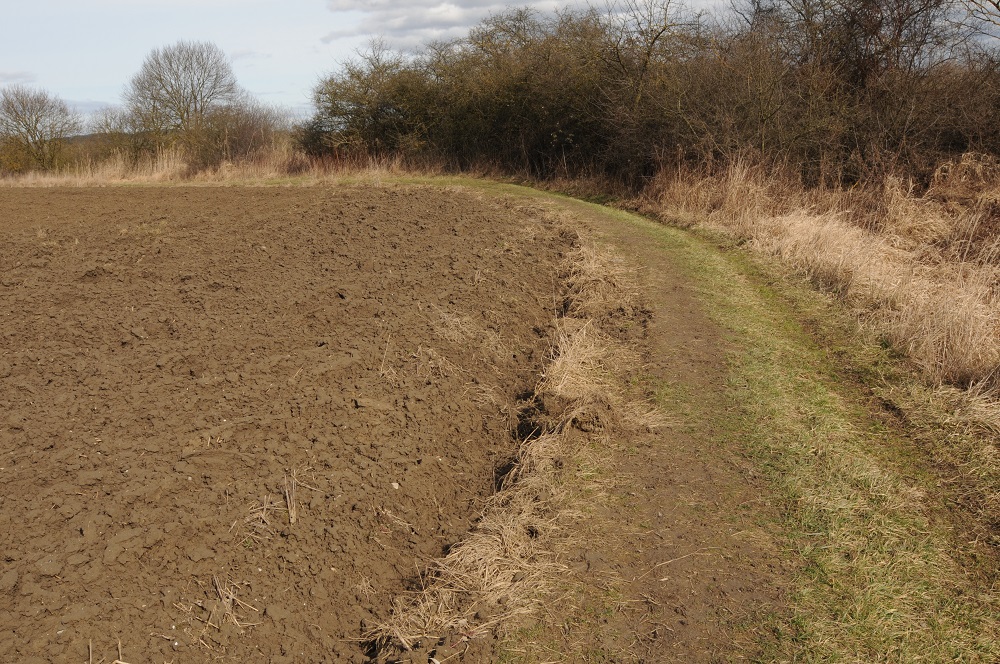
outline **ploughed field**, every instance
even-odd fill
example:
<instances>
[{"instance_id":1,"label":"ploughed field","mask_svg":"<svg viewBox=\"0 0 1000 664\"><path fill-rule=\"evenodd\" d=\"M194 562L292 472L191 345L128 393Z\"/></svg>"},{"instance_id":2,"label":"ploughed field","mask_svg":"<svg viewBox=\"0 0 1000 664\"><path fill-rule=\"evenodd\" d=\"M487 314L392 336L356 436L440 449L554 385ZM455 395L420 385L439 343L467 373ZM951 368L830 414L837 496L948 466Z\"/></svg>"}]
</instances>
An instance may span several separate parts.
<instances>
[{"instance_id":1,"label":"ploughed field","mask_svg":"<svg viewBox=\"0 0 1000 664\"><path fill-rule=\"evenodd\" d=\"M0 661L349 661L362 658L361 634L387 613L392 597L413 587L419 569L465 534L513 449L511 431L515 400L538 381L558 303L557 263L570 241L539 212L455 189L361 186L292 188L172 187L81 189L0 189Z\"/></svg>"}]
</instances>

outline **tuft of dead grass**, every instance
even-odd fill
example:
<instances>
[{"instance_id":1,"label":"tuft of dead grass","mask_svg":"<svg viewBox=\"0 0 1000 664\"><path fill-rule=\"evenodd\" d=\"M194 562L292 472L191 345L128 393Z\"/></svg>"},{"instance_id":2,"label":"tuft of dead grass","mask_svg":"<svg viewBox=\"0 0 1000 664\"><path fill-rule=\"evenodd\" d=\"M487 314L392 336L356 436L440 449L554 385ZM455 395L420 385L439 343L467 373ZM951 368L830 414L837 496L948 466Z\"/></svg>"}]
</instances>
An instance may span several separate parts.
<instances>
[{"instance_id":1,"label":"tuft of dead grass","mask_svg":"<svg viewBox=\"0 0 1000 664\"><path fill-rule=\"evenodd\" d=\"M218 606L214 609L206 624L224 625L231 624L242 633L245 628L259 625L259 622L250 622L245 616L247 611L258 613L257 608L239 599L239 585L228 581L222 582L214 575L212 579L214 589L219 601ZM220 616L215 617L216 611Z\"/></svg>"},{"instance_id":2,"label":"tuft of dead grass","mask_svg":"<svg viewBox=\"0 0 1000 664\"><path fill-rule=\"evenodd\" d=\"M497 358L509 355L510 351L509 344L497 330L486 321L478 321L470 317L457 314L431 303L428 309L427 319L433 326L436 334L446 340L453 343L477 346L483 350L487 357Z\"/></svg>"},{"instance_id":3,"label":"tuft of dead grass","mask_svg":"<svg viewBox=\"0 0 1000 664\"><path fill-rule=\"evenodd\" d=\"M927 197L943 201L955 201L963 203L981 203L991 199L996 200L1000 190L1000 161L988 154L969 152L954 160L949 160L939 165L934 175Z\"/></svg>"},{"instance_id":4,"label":"tuft of dead grass","mask_svg":"<svg viewBox=\"0 0 1000 664\"><path fill-rule=\"evenodd\" d=\"M239 521L233 522L229 532L245 532L240 544L246 547L253 547L273 538L275 531L275 525L274 520L276 512L281 510L280 505L266 492L261 501L252 504L246 517Z\"/></svg>"},{"instance_id":5,"label":"tuft of dead grass","mask_svg":"<svg viewBox=\"0 0 1000 664\"><path fill-rule=\"evenodd\" d=\"M633 271L621 257L611 254L592 245L582 244L571 252L564 263L566 267L562 278L566 286L566 313L585 319L599 319L613 312L620 312L630 316L635 314L640 306L638 291Z\"/></svg>"},{"instance_id":6,"label":"tuft of dead grass","mask_svg":"<svg viewBox=\"0 0 1000 664\"><path fill-rule=\"evenodd\" d=\"M996 533L1000 512L1000 400L994 390L976 386L965 391L949 386L928 387L917 384L903 386L886 386L879 395L900 407L920 433L924 445L938 462L946 467L957 499L980 519L981 524L964 523L986 547L1000 546L1000 537Z\"/></svg>"}]
</instances>

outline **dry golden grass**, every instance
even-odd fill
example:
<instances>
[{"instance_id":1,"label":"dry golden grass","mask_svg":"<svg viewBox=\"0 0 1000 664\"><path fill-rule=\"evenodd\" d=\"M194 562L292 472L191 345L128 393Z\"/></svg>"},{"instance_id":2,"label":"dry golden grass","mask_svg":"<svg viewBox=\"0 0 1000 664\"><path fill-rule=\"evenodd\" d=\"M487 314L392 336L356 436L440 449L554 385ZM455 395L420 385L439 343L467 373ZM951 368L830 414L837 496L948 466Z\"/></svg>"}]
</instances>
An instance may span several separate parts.
<instances>
[{"instance_id":1,"label":"dry golden grass","mask_svg":"<svg viewBox=\"0 0 1000 664\"><path fill-rule=\"evenodd\" d=\"M83 187L133 183L160 183L183 180L189 172L189 167L178 150L168 149L153 155L144 156L135 161L131 160L120 154L115 154L99 161L90 161L73 164L55 172L32 172L14 177L0 178L0 186L33 187L75 186Z\"/></svg>"},{"instance_id":2,"label":"dry golden grass","mask_svg":"<svg viewBox=\"0 0 1000 664\"><path fill-rule=\"evenodd\" d=\"M475 319L454 313L432 303L427 309L427 319L434 327L435 333L442 338L450 342L464 344L481 349L485 356L494 360L500 357L507 356L510 352L509 343L498 330L496 326L490 325L488 321Z\"/></svg>"},{"instance_id":3,"label":"dry golden grass","mask_svg":"<svg viewBox=\"0 0 1000 664\"><path fill-rule=\"evenodd\" d=\"M1000 537L995 533L1000 511L1000 402L995 391L978 388L963 390L948 386L929 387L917 384L885 386L879 394L905 411L910 422L920 433L923 444L938 463L945 467L956 498L971 512L979 517L980 523L963 524L988 546L1000 546Z\"/></svg>"},{"instance_id":4,"label":"dry golden grass","mask_svg":"<svg viewBox=\"0 0 1000 664\"><path fill-rule=\"evenodd\" d=\"M378 186L384 178L419 174L427 177L443 173L441 165L433 162L415 163L396 157L357 156L317 159L311 158L296 148L287 140L235 161L223 161L215 166L199 167L188 160L181 149L169 148L133 159L117 152L99 160L85 160L67 165L55 171L35 172L0 178L0 187L85 187L142 184L188 183L195 184L317 183L345 179L363 181Z\"/></svg>"},{"instance_id":5,"label":"dry golden grass","mask_svg":"<svg viewBox=\"0 0 1000 664\"><path fill-rule=\"evenodd\" d=\"M663 178L652 191L663 216L726 231L764 254L771 255L812 277L820 286L837 292L855 306L865 324L913 358L934 382L964 385L996 381L1000 357L1000 267L996 245L984 246L980 237L989 206L997 200L1000 183L993 166L970 160L942 169L930 193L917 197L912 186L888 177L881 192L863 195L841 192L808 194L763 171L738 164L719 178ZM939 201L944 192L965 191L965 201ZM968 193L972 186L980 188L976 198ZM987 185L981 178L988 176L998 179Z\"/></svg>"},{"instance_id":6,"label":"dry golden grass","mask_svg":"<svg viewBox=\"0 0 1000 664\"><path fill-rule=\"evenodd\" d=\"M522 482L517 488L509 487L492 498L474 531L450 550L446 557L433 563L423 579L424 592L396 599L392 617L369 634L372 639L394 642L408 651L422 641L435 642L449 634L461 641L468 641L500 627L509 627L518 616L530 614L551 588L553 579L560 574L561 568L550 551L550 540L557 534L560 519L556 499L539 470L550 465L547 455L560 452L562 448L558 434L537 438L522 453L519 461L533 469L530 474L522 474ZM531 489L543 489L535 494Z\"/></svg>"},{"instance_id":7,"label":"dry golden grass","mask_svg":"<svg viewBox=\"0 0 1000 664\"><path fill-rule=\"evenodd\" d=\"M703 175L687 172L661 172L650 184L646 192L653 206L650 212L668 214L672 222L685 227L704 223L707 216L717 221L724 220L726 228L744 233L753 228L760 217L785 214L805 202L794 189L787 188L782 181L740 160L720 175Z\"/></svg>"},{"instance_id":8,"label":"dry golden grass","mask_svg":"<svg viewBox=\"0 0 1000 664\"><path fill-rule=\"evenodd\" d=\"M582 245L575 248L568 258L562 276L569 299L568 313L581 318L597 319L611 312L621 311L627 314L634 314L640 306L633 270L619 257L590 245Z\"/></svg>"},{"instance_id":9,"label":"dry golden grass","mask_svg":"<svg viewBox=\"0 0 1000 664\"><path fill-rule=\"evenodd\" d=\"M948 161L940 165L936 171L932 185L928 193L930 197L941 200L980 204L991 200L996 201L1000 195L1000 162L990 155L975 153L967 153L957 160Z\"/></svg>"}]
</instances>

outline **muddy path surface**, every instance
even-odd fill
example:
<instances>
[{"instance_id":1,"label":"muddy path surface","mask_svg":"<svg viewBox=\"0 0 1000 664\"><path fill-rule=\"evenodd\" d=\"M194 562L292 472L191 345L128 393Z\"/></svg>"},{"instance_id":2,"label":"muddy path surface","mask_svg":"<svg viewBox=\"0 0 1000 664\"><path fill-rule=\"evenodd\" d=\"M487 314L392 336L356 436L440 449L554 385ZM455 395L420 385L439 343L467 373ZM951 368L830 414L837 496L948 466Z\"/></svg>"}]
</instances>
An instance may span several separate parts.
<instances>
[{"instance_id":1,"label":"muddy path surface","mask_svg":"<svg viewBox=\"0 0 1000 664\"><path fill-rule=\"evenodd\" d=\"M739 406L729 394L730 373L726 362L733 342L706 313L698 284L676 263L646 222L624 220L574 202L569 208L589 226L591 235L629 258L637 271L651 318L644 340L645 382L667 423L651 435L630 441L632 449L618 457L616 471L626 479L621 488L620 535L583 553L589 572L605 570L616 581L621 598L602 629L626 662L716 662L759 661L772 635L767 634L772 616L786 612L792 567L770 523L778 508L772 490L746 454Z\"/></svg>"},{"instance_id":2,"label":"muddy path surface","mask_svg":"<svg viewBox=\"0 0 1000 664\"><path fill-rule=\"evenodd\" d=\"M37 662L364 661L357 637L415 577L415 569L460 539L494 487L496 470L511 452L511 418L516 397L534 384L544 362L556 301L556 266L569 241L533 207L441 187L145 188L0 190L0 661Z\"/></svg>"}]
</instances>

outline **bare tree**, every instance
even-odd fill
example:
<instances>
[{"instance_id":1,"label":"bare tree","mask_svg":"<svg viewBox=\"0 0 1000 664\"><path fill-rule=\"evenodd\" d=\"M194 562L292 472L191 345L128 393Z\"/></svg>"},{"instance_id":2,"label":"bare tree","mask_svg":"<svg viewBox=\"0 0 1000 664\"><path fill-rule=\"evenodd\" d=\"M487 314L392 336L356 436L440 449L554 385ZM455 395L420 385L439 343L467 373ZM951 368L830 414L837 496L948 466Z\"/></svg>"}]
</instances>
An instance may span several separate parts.
<instances>
[{"instance_id":1,"label":"bare tree","mask_svg":"<svg viewBox=\"0 0 1000 664\"><path fill-rule=\"evenodd\" d=\"M134 163L141 155L155 152L157 145L157 135L144 130L139 118L126 108L119 106L101 108L91 119L89 128L100 150L106 155L113 154L129 159Z\"/></svg>"},{"instance_id":2,"label":"bare tree","mask_svg":"<svg viewBox=\"0 0 1000 664\"><path fill-rule=\"evenodd\" d=\"M621 72L623 81L627 81L631 88L632 106L638 108L649 81L650 73L660 50L674 31L681 27L679 10L671 0L614 0L607 2L605 16L607 31L611 41L609 52L612 66Z\"/></svg>"},{"instance_id":3,"label":"bare tree","mask_svg":"<svg viewBox=\"0 0 1000 664\"><path fill-rule=\"evenodd\" d=\"M971 17L977 21L991 24L996 28L1000 28L1000 0L963 0L966 9Z\"/></svg>"},{"instance_id":4,"label":"bare tree","mask_svg":"<svg viewBox=\"0 0 1000 664\"><path fill-rule=\"evenodd\" d=\"M130 81L124 94L125 106L144 131L162 135L178 132L182 134L198 128L211 110L234 102L240 98L241 91L228 58L217 46L209 42L178 41L175 45L155 49L148 54L139 71Z\"/></svg>"},{"instance_id":5,"label":"bare tree","mask_svg":"<svg viewBox=\"0 0 1000 664\"><path fill-rule=\"evenodd\" d=\"M53 168L59 152L67 138L80 130L82 125L78 116L64 101L46 91L21 85L10 85L0 90L0 139L6 144L4 152L8 158L16 156L13 170L28 170L34 168L45 170Z\"/></svg>"}]
</instances>

